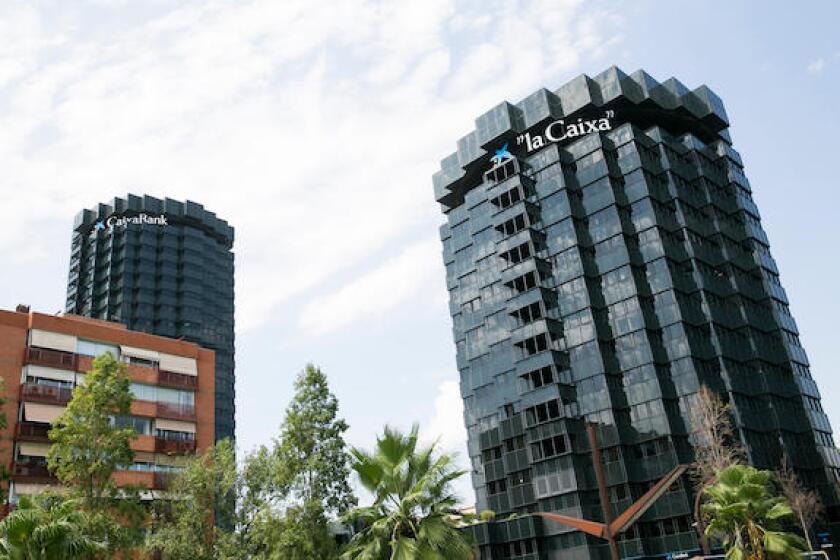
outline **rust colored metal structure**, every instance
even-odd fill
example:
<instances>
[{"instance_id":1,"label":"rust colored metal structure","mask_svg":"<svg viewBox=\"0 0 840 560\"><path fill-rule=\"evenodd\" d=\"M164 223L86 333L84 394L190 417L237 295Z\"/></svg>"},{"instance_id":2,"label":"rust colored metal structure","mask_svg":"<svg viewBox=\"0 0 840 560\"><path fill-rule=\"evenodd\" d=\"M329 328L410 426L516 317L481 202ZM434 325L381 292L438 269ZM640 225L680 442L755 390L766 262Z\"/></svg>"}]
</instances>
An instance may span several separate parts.
<instances>
[{"instance_id":1,"label":"rust colored metal structure","mask_svg":"<svg viewBox=\"0 0 840 560\"><path fill-rule=\"evenodd\" d=\"M592 464L596 477L604 522L598 522L557 514L545 512L538 512L534 514L544 518L579 530L608 542L612 560L620 560L617 543L616 536L626 530L641 517L666 490L672 484L687 470L688 466L683 464L677 466L666 474L643 495L618 516L614 519L608 496L600 448L598 444L596 425L588 424L586 430L591 450Z\"/></svg>"}]
</instances>

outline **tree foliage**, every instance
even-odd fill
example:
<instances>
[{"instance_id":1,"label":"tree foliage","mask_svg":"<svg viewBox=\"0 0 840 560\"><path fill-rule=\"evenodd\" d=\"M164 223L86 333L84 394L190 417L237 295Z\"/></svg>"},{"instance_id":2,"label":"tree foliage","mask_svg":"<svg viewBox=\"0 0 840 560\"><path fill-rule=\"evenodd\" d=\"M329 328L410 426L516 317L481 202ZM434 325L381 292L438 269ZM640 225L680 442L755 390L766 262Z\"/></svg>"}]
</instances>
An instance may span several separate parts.
<instances>
[{"instance_id":1,"label":"tree foliage","mask_svg":"<svg viewBox=\"0 0 840 560\"><path fill-rule=\"evenodd\" d=\"M704 490L710 500L702 506L710 521L706 529L706 534L723 537L727 560L756 560L775 559L796 560L806 544L798 536L782 531L782 523L795 515L784 498L773 496L770 473L742 465L732 465L717 473L716 482Z\"/></svg>"},{"instance_id":2,"label":"tree foliage","mask_svg":"<svg viewBox=\"0 0 840 560\"><path fill-rule=\"evenodd\" d=\"M4 504L7 502L8 496L9 468L5 465L0 465L0 504ZM7 418L5 410L5 405L7 401L5 394L5 388L3 380L0 378L0 431L5 430L8 426Z\"/></svg>"},{"instance_id":3,"label":"tree foliage","mask_svg":"<svg viewBox=\"0 0 840 560\"><path fill-rule=\"evenodd\" d=\"M700 544L705 554L709 554L709 546L706 536L701 504L706 488L713 484L717 473L742 460L743 452L731 421L731 406L723 401L718 394L705 385L701 385L699 391L695 394L689 410L689 418L691 426L695 460L692 474L695 481L695 495L694 512Z\"/></svg>"},{"instance_id":4,"label":"tree foliage","mask_svg":"<svg viewBox=\"0 0 840 560\"><path fill-rule=\"evenodd\" d=\"M357 508L345 517L345 521L362 524L365 528L355 535L342 555L345 560L405 560L419 558L431 560L457 560L473 558L473 551L468 535L458 528L461 516L455 508L456 501L450 490L451 483L465 472L453 469L453 456L436 453L435 445L418 447L418 429L415 425L408 435L387 427L372 453L357 449L352 450L354 461L352 465L364 487L374 495L372 506Z\"/></svg>"},{"instance_id":5,"label":"tree foliage","mask_svg":"<svg viewBox=\"0 0 840 560\"><path fill-rule=\"evenodd\" d=\"M73 560L93 557L94 554L107 551L106 543L94 539L85 532L90 522L84 510L82 500L78 499L66 499L54 496L41 497L37 501L25 496L20 499L15 510L0 523L0 560L51 560L56 559Z\"/></svg>"},{"instance_id":6,"label":"tree foliage","mask_svg":"<svg viewBox=\"0 0 840 560\"><path fill-rule=\"evenodd\" d=\"M139 499L139 488L123 486L119 489L111 478L116 469L133 464L134 454L129 444L136 434L133 428L118 427L113 418L128 416L133 398L129 390L130 382L125 373L126 366L119 362L109 351L95 359L91 371L86 374L83 383L76 387L65 411L53 421L49 436L53 443L47 458L49 467L63 485L69 489L68 495L77 499L87 515L81 520L85 523L84 532L92 538L108 544L108 550L99 557L112 556L118 551L130 548L141 542L141 527L145 517L145 511Z\"/></svg>"},{"instance_id":7,"label":"tree foliage","mask_svg":"<svg viewBox=\"0 0 840 560\"><path fill-rule=\"evenodd\" d=\"M150 550L159 551L169 560L218 560L236 557L233 531L215 525L214 514L230 520L234 517L241 486L237 473L235 452L232 442L224 440L187 464L186 469L171 483L166 500L154 503L147 546Z\"/></svg>"},{"instance_id":8,"label":"tree foliage","mask_svg":"<svg viewBox=\"0 0 840 560\"><path fill-rule=\"evenodd\" d=\"M781 468L776 472L776 479L783 495L794 513L801 528L809 550L814 550L810 534L811 527L822 514L824 507L818 494L804 486L790 465L787 457L783 457Z\"/></svg>"},{"instance_id":9,"label":"tree foliage","mask_svg":"<svg viewBox=\"0 0 840 560\"><path fill-rule=\"evenodd\" d=\"M310 363L295 381L295 394L287 410L280 437L275 443L274 455L277 462L278 483L281 490L290 500L305 504L319 503L325 513L342 514L357 503L349 486L350 460L343 437L348 428L346 422L338 417L338 402L335 396L330 392L326 377L320 369Z\"/></svg>"},{"instance_id":10,"label":"tree foliage","mask_svg":"<svg viewBox=\"0 0 840 560\"><path fill-rule=\"evenodd\" d=\"M338 401L329 389L326 376L318 367L309 364L295 381L295 394L287 409L280 436L275 442L273 458L276 485L283 498L286 521L283 526L282 547L285 558L333 558L337 556L335 541L329 532L329 517L345 514L356 502L349 484L350 459L343 436L348 428L346 422L338 417Z\"/></svg>"},{"instance_id":11,"label":"tree foliage","mask_svg":"<svg viewBox=\"0 0 840 560\"><path fill-rule=\"evenodd\" d=\"M716 473L742 460L743 451L731 421L731 405L724 402L718 394L705 385L701 385L691 405L689 412L695 454L694 473L700 489L714 481Z\"/></svg>"},{"instance_id":12,"label":"tree foliage","mask_svg":"<svg viewBox=\"0 0 840 560\"><path fill-rule=\"evenodd\" d=\"M118 467L132 464L134 455L129 442L137 435L131 427L116 427L113 418L129 415L132 398L129 388L131 383L125 373L126 366L120 362L109 352L95 359L91 371L86 374L84 382L74 389L72 398L64 412L54 420L49 435L52 444L48 457L49 468L63 484L74 488L91 502L113 493L114 485L110 477Z\"/></svg>"},{"instance_id":13,"label":"tree foliage","mask_svg":"<svg viewBox=\"0 0 840 560\"><path fill-rule=\"evenodd\" d=\"M286 417L273 447L262 446L247 455L238 467L232 442L224 441L192 460L172 485L166 503L156 504L148 544L149 549L162 552L167 559L222 560L244 558L267 560L328 560L338 556L336 542L329 530L329 519L356 503L349 485L349 457L343 439L347 424L337 417L338 402L330 392L324 374L315 366L308 366L296 380L294 397L286 412ZM215 519L207 512L215 512Z\"/></svg>"}]
</instances>

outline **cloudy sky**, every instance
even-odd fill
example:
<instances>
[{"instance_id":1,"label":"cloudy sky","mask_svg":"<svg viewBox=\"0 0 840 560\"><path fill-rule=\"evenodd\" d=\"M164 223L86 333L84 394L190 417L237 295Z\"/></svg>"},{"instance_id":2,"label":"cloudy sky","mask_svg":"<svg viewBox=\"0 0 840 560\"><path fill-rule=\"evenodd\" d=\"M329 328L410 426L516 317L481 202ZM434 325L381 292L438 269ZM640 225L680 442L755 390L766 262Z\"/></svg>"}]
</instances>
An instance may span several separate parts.
<instances>
[{"instance_id":1,"label":"cloudy sky","mask_svg":"<svg viewBox=\"0 0 840 560\"><path fill-rule=\"evenodd\" d=\"M309 360L325 368L351 428L348 439L355 445L370 446L384 422L406 427L415 422L450 449L463 452L464 433L437 229L443 218L432 196L431 175L477 116L503 100L517 101L540 87L556 88L579 73L596 74L614 63L629 72L643 67L660 80L675 75L691 88L705 82L723 97L731 117L736 148L741 151L830 417L840 426L836 352L840 306L836 297L838 205L835 146L839 121L834 92L840 87L840 46L833 26L840 16L836 2L808 3L809 10L774 10L768 2L761 13L726 2L608 2L575 0L462 2L457 0L393 1L341 0L319 3L303 0L159 1L134 2L114 0L20 2L5 0L0 11L0 309L27 302L41 312L55 312L63 307L72 218L79 209L129 193L196 200L236 227L238 439L243 450L272 438L282 418L294 376ZM468 483L461 485L463 499L472 501Z\"/></svg>"}]
</instances>

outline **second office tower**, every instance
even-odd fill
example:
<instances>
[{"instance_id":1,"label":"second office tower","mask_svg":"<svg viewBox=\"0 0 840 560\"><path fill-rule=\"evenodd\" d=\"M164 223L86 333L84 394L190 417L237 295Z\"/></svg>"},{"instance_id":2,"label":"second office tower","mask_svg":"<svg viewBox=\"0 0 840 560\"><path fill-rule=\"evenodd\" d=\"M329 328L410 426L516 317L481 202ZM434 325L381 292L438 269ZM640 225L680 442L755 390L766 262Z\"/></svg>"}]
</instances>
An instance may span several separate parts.
<instances>
[{"instance_id":1,"label":"second office tower","mask_svg":"<svg viewBox=\"0 0 840 560\"><path fill-rule=\"evenodd\" d=\"M627 75L614 67L595 77L582 76L554 91L540 90L516 105L505 102L476 120L476 130L464 137L434 177L435 193L448 221L441 229L477 508L495 511L498 519L520 514L478 535L484 558L590 558L597 557L604 544L585 535L523 514L545 510L598 521L601 513L584 430L586 422L598 425L612 504L620 512L674 465L693 461L688 410L699 387L704 383L731 401L736 428L751 463L762 468L777 467L783 452L810 486L820 489L834 519L837 504L833 488L840 464L816 388L739 157L728 134L728 119L720 99L704 86L691 91L674 79L659 83L643 72ZM669 490L633 528L621 536L621 556L641 556L696 548L691 484L687 478Z\"/></svg>"}]
</instances>

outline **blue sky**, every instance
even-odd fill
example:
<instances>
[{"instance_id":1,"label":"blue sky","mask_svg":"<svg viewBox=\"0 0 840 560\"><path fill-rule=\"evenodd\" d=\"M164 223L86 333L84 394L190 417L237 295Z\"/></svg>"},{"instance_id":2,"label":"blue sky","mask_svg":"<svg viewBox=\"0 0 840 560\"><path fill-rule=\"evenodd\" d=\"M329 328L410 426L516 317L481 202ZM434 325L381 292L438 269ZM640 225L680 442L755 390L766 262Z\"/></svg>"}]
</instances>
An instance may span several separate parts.
<instances>
[{"instance_id":1,"label":"blue sky","mask_svg":"<svg viewBox=\"0 0 840 560\"><path fill-rule=\"evenodd\" d=\"M837 2L810 2L795 10L786 2L472 2L449 0L402 2L337 1L327 10L308 1L270 0L183 2L98 0L87 2L5 2L0 5L0 199L0 309L24 302L45 313L62 309L72 218L79 209L128 192L197 200L237 227L237 411L239 444L246 450L275 436L297 372L310 360L326 370L351 429L347 438L355 445L370 446L384 422L406 427L415 421L447 448L462 452L464 435L437 228L443 219L432 197L431 175L478 115L505 99L515 102L540 87L556 88L579 73L596 74L613 63L630 72L642 67L659 80L675 76L691 88L708 83L727 103L735 146L742 155L829 417L840 427L839 382L833 352L838 336L837 264L838 198L834 154L839 121L834 92L840 90L840 47L835 28L840 12ZM472 500L466 479L459 489L468 502Z\"/></svg>"}]
</instances>

